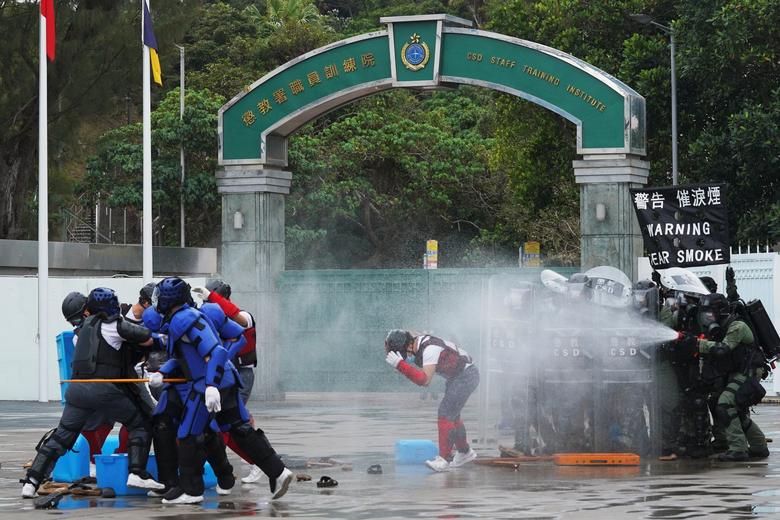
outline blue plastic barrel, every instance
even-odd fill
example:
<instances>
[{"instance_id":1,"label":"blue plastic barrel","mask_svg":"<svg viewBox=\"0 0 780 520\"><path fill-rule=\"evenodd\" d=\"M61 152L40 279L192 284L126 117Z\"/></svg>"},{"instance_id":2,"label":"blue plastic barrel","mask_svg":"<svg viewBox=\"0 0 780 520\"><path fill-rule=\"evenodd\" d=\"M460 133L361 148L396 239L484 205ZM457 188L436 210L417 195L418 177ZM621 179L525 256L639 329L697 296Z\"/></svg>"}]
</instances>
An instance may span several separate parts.
<instances>
[{"instance_id":1,"label":"blue plastic barrel","mask_svg":"<svg viewBox=\"0 0 780 520\"><path fill-rule=\"evenodd\" d=\"M62 332L56 336L56 343L57 347L59 372L61 380L70 379L72 372L72 360L75 348L73 341L75 333L71 330ZM65 392L69 383L61 383L61 403L65 405Z\"/></svg>"},{"instance_id":2,"label":"blue plastic barrel","mask_svg":"<svg viewBox=\"0 0 780 520\"><path fill-rule=\"evenodd\" d=\"M395 445L395 454L396 462L400 464L414 464L423 463L427 460L435 458L438 453L438 447L433 441L425 439L409 439L405 440L398 440Z\"/></svg>"},{"instance_id":3,"label":"blue plastic barrel","mask_svg":"<svg viewBox=\"0 0 780 520\"><path fill-rule=\"evenodd\" d=\"M59 458L52 473L52 479L57 482L73 482L81 478L89 476L90 451L88 441L80 434L72 449Z\"/></svg>"},{"instance_id":4,"label":"blue plastic barrel","mask_svg":"<svg viewBox=\"0 0 780 520\"><path fill-rule=\"evenodd\" d=\"M109 435L105 440L103 445L101 449L101 454L108 455L113 454L119 445L119 435Z\"/></svg>"}]
</instances>

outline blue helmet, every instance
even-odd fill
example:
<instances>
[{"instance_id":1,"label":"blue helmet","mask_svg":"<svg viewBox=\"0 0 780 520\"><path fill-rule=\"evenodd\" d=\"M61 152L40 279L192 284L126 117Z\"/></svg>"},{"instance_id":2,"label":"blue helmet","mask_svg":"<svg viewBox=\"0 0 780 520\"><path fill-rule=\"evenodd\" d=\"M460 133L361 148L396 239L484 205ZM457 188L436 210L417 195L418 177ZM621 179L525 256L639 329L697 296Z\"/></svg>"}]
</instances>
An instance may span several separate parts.
<instances>
[{"instance_id":1,"label":"blue helmet","mask_svg":"<svg viewBox=\"0 0 780 520\"><path fill-rule=\"evenodd\" d=\"M144 326L153 332L159 332L162 327L163 320L163 316L153 307L149 307L142 313L142 318Z\"/></svg>"},{"instance_id":2,"label":"blue helmet","mask_svg":"<svg viewBox=\"0 0 780 520\"><path fill-rule=\"evenodd\" d=\"M190 292L190 286L183 279L176 277L168 277L159 282L155 287L152 299L153 305L160 314L166 314L177 305L192 304L192 299Z\"/></svg>"},{"instance_id":3,"label":"blue helmet","mask_svg":"<svg viewBox=\"0 0 780 520\"><path fill-rule=\"evenodd\" d=\"M118 299L115 293L111 288L99 287L94 289L89 293L86 304L86 308L92 315L103 313L108 317L114 316L120 314L120 307Z\"/></svg>"}]
</instances>

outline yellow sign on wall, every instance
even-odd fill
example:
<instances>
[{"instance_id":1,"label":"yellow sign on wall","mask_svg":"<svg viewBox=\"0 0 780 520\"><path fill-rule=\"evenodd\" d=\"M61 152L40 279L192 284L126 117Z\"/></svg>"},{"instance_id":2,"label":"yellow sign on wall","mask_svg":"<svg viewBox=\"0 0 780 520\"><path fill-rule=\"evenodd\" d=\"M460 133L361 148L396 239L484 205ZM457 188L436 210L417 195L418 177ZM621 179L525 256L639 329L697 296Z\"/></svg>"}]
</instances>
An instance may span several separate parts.
<instances>
[{"instance_id":1,"label":"yellow sign on wall","mask_svg":"<svg viewBox=\"0 0 780 520\"><path fill-rule=\"evenodd\" d=\"M427 269L436 269L438 262L438 240L427 240L426 244L425 267Z\"/></svg>"},{"instance_id":2,"label":"yellow sign on wall","mask_svg":"<svg viewBox=\"0 0 780 520\"><path fill-rule=\"evenodd\" d=\"M523 244L520 251L520 261L521 267L540 267L541 265L540 243L536 241L528 241Z\"/></svg>"}]
</instances>

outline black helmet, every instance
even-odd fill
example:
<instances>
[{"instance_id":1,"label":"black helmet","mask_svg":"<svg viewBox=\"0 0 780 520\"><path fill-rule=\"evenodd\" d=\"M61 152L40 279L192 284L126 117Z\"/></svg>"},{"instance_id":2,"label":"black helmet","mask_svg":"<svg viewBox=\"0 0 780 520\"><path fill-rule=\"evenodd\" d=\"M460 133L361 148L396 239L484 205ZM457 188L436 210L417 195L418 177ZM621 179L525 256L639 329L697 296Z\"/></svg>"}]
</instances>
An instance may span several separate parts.
<instances>
[{"instance_id":1,"label":"black helmet","mask_svg":"<svg viewBox=\"0 0 780 520\"><path fill-rule=\"evenodd\" d=\"M712 293L716 293L718 288L717 284L713 278L708 276L703 276L699 278L706 288Z\"/></svg>"},{"instance_id":2,"label":"black helmet","mask_svg":"<svg viewBox=\"0 0 780 520\"><path fill-rule=\"evenodd\" d=\"M156 283L154 282L150 282L145 285L140 289L139 294L139 298L138 303L143 305L143 304L147 303L151 306L153 293Z\"/></svg>"},{"instance_id":3,"label":"black helmet","mask_svg":"<svg viewBox=\"0 0 780 520\"><path fill-rule=\"evenodd\" d=\"M215 292L226 299L230 299L231 293L231 286L220 279L215 279L209 281L206 285L206 289L212 292Z\"/></svg>"},{"instance_id":4,"label":"black helmet","mask_svg":"<svg viewBox=\"0 0 780 520\"><path fill-rule=\"evenodd\" d=\"M405 330L393 329L387 335L385 341L385 348L386 352L395 351L404 357L406 356L406 347L413 339L411 333Z\"/></svg>"},{"instance_id":5,"label":"black helmet","mask_svg":"<svg viewBox=\"0 0 780 520\"><path fill-rule=\"evenodd\" d=\"M74 291L68 294L64 299L62 303L62 312L64 317L69 323L75 327L80 326L84 319L83 314L87 301L87 297L82 293Z\"/></svg>"},{"instance_id":6,"label":"black helmet","mask_svg":"<svg viewBox=\"0 0 780 520\"><path fill-rule=\"evenodd\" d=\"M89 294L86 305L87 310L92 314L104 313L108 317L114 316L120 314L120 307L118 299L114 291L109 288L98 287L92 290Z\"/></svg>"}]
</instances>

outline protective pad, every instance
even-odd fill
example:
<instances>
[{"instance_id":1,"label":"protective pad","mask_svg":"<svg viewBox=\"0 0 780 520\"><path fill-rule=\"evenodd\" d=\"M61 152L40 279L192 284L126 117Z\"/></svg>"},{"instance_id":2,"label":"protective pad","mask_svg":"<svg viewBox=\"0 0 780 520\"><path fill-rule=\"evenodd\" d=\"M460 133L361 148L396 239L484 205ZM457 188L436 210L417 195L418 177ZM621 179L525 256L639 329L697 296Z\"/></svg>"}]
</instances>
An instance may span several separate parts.
<instances>
[{"instance_id":1,"label":"protective pad","mask_svg":"<svg viewBox=\"0 0 780 520\"><path fill-rule=\"evenodd\" d=\"M193 391L189 395L184 404L185 410L176 436L180 439L193 435L199 435L203 434L211 419L211 415L206 408L203 399L203 395Z\"/></svg>"}]
</instances>

